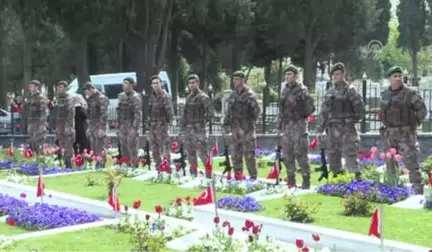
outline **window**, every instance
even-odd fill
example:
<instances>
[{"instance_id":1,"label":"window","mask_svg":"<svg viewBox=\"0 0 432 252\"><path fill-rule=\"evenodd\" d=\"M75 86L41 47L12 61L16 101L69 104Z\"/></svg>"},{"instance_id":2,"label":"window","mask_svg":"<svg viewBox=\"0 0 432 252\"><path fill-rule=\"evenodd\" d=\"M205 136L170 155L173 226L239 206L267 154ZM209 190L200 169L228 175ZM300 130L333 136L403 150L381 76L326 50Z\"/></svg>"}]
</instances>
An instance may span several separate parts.
<instances>
[{"instance_id":1,"label":"window","mask_svg":"<svg viewBox=\"0 0 432 252\"><path fill-rule=\"evenodd\" d=\"M123 84L110 84L108 85L104 85L105 91L105 95L110 99L117 99L119 94L122 92L123 92Z\"/></svg>"},{"instance_id":2,"label":"window","mask_svg":"<svg viewBox=\"0 0 432 252\"><path fill-rule=\"evenodd\" d=\"M4 117L8 115L2 110L0 110L0 117Z\"/></svg>"},{"instance_id":3,"label":"window","mask_svg":"<svg viewBox=\"0 0 432 252\"><path fill-rule=\"evenodd\" d=\"M100 85L95 85L95 88L101 92L102 92L102 86Z\"/></svg>"}]
</instances>

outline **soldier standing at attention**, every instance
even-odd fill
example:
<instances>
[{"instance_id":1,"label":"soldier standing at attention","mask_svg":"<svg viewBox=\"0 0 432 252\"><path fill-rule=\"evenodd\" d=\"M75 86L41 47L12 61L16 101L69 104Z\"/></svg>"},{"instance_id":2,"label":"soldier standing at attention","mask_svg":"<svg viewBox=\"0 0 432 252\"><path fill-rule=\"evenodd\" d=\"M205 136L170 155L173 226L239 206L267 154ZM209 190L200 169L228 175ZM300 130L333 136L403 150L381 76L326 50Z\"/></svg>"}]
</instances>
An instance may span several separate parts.
<instances>
[{"instance_id":1,"label":"soldier standing at attention","mask_svg":"<svg viewBox=\"0 0 432 252\"><path fill-rule=\"evenodd\" d=\"M197 152L199 152L199 157L204 164L208 155L207 150L206 123L210 123L213 119L214 113L212 103L210 99L199 87L200 83L198 75L192 74L187 79L191 93L187 96L182 118L181 127L181 139L185 138L185 146L190 166L198 167L197 158ZM196 175L197 170L191 171L191 175Z\"/></svg>"},{"instance_id":2,"label":"soldier standing at attention","mask_svg":"<svg viewBox=\"0 0 432 252\"><path fill-rule=\"evenodd\" d=\"M296 169L295 160L297 160L302 172L302 189L310 189L310 169L308 157L308 147L309 143L307 130L308 126L307 119L315 110L314 102L306 86L297 82L298 76L298 71L294 66L289 66L285 71L285 76L286 84L282 92L280 103L280 112L278 115L276 123L277 135L283 134L281 143L284 159L284 163L287 168L288 185L289 187L296 186Z\"/></svg>"},{"instance_id":3,"label":"soldier standing at attention","mask_svg":"<svg viewBox=\"0 0 432 252\"><path fill-rule=\"evenodd\" d=\"M256 122L260 114L260 110L255 93L245 85L245 74L241 71L237 71L233 74L233 78L235 89L231 93L227 100L228 104L227 111L223 121L224 133L228 135L231 130L233 139L232 150L233 151L232 158L233 166L235 170L235 177L238 181L242 179L243 163L243 156L245 159L247 168L251 179L257 179L256 156L255 158L256 138L255 134Z\"/></svg>"},{"instance_id":4,"label":"soldier standing at attention","mask_svg":"<svg viewBox=\"0 0 432 252\"><path fill-rule=\"evenodd\" d=\"M168 130L169 124L174 120L174 111L171 98L167 92L162 87L162 81L158 75L155 75L150 78L151 86L153 90L150 96L149 101L148 126L149 132L148 136L150 143L150 148L152 152L153 160L155 161L156 169L159 170L162 161L161 154L170 161L170 140Z\"/></svg>"},{"instance_id":5,"label":"soldier standing at attention","mask_svg":"<svg viewBox=\"0 0 432 252\"><path fill-rule=\"evenodd\" d=\"M56 86L57 94L56 123L56 128L55 133L56 139L59 143L59 147L64 150L64 163L66 168L71 168L71 159L73 155L73 144L75 140L75 109L73 101L72 96L67 93L68 82L64 81L59 81Z\"/></svg>"},{"instance_id":6,"label":"soldier standing at attention","mask_svg":"<svg viewBox=\"0 0 432 252\"><path fill-rule=\"evenodd\" d=\"M317 131L317 136L322 136L325 129L328 129L327 145L328 153L328 157L330 169L335 177L343 171L342 162L341 158L345 157L345 164L351 173L355 173L356 179L361 181L361 170L358 159L359 137L355 125L361 121L365 115L365 106L360 95L356 89L345 81L344 74L345 69L343 63L337 63L331 67L331 74L334 82L333 87L329 88L326 92L319 116Z\"/></svg>"},{"instance_id":7,"label":"soldier standing at attention","mask_svg":"<svg viewBox=\"0 0 432 252\"><path fill-rule=\"evenodd\" d=\"M42 153L41 152L43 143L44 143L46 127L48 115L48 102L45 96L40 93L41 83L37 80L33 80L29 83L28 88L30 93L30 97L26 105L28 108L28 133L30 140L30 145L32 150L38 154Z\"/></svg>"},{"instance_id":8,"label":"soldier standing at attention","mask_svg":"<svg viewBox=\"0 0 432 252\"><path fill-rule=\"evenodd\" d=\"M90 145L95 154L96 155L101 157L102 161L99 165L105 164L106 158L105 154L103 152L105 144L106 138L106 132L108 112L109 100L106 96L101 93L89 82L86 82L83 87L85 95L87 96L88 106L87 116L88 120L88 129L86 134L90 140Z\"/></svg>"},{"instance_id":9,"label":"soldier standing at attention","mask_svg":"<svg viewBox=\"0 0 432 252\"><path fill-rule=\"evenodd\" d=\"M404 158L405 167L409 170L409 178L414 190L423 195L424 186L422 181L422 177L419 164L419 152L417 138L417 128L427 115L427 108L421 96L414 90L406 86L403 81L402 68L397 66L388 69L387 76L390 83L389 88L383 91L380 102L383 127L381 131L384 139L384 145L386 149L395 148L400 155ZM396 184L400 173L396 169L395 163L391 160L387 160L386 167L387 172L390 177Z\"/></svg>"},{"instance_id":10,"label":"soldier standing at attention","mask_svg":"<svg viewBox=\"0 0 432 252\"><path fill-rule=\"evenodd\" d=\"M135 81L131 78L125 78L123 82L123 92L118 95L119 104L118 102L117 112L118 122L116 132L120 142L122 156L127 158L130 166L137 167L138 146L138 139L140 127L142 120L142 100L141 95L134 90Z\"/></svg>"}]
</instances>

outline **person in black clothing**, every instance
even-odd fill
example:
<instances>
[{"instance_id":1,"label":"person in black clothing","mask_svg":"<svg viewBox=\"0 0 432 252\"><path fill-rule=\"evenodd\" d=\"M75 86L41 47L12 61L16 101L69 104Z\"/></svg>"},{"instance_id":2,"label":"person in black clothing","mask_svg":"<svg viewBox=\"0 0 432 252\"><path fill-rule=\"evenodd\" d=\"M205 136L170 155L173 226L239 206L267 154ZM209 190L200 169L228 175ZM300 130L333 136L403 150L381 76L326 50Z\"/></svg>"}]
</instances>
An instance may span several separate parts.
<instances>
[{"instance_id":1,"label":"person in black clothing","mask_svg":"<svg viewBox=\"0 0 432 252\"><path fill-rule=\"evenodd\" d=\"M87 120L87 103L81 94L74 94L73 96L73 100L75 107L75 126L76 136L75 141L73 146L74 148L75 153L79 153L82 154L84 149L88 149L90 148L90 144L87 136L86 133L88 127Z\"/></svg>"}]
</instances>

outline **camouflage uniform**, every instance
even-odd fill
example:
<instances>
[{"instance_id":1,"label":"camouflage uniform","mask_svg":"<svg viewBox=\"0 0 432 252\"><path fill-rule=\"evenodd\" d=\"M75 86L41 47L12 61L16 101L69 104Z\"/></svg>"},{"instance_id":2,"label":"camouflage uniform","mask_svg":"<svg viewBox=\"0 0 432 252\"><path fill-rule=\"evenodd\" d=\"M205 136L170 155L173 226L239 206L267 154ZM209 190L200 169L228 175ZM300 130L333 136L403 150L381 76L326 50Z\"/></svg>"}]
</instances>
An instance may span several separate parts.
<instances>
[{"instance_id":1,"label":"camouflage uniform","mask_svg":"<svg viewBox=\"0 0 432 252\"><path fill-rule=\"evenodd\" d=\"M246 164L250 177L256 179L257 177L257 173L255 153L256 145L256 138L255 134L256 122L260 113L260 108L257 101L256 94L246 86L242 89L232 91L227 101L228 103L226 115L225 115L223 124L225 132L231 130L233 139L232 148L232 162L236 173L242 173L243 167L243 157L245 158Z\"/></svg>"},{"instance_id":2,"label":"camouflage uniform","mask_svg":"<svg viewBox=\"0 0 432 252\"><path fill-rule=\"evenodd\" d=\"M28 108L28 116L27 120L28 122L28 126L27 130L32 150L40 154L42 149L42 146L44 142L45 138L45 126L47 122L48 114L48 102L45 96L43 96L39 91L31 95L26 105ZM40 87L40 81L33 81L30 83ZM42 131L41 128L44 128Z\"/></svg>"},{"instance_id":3,"label":"camouflage uniform","mask_svg":"<svg viewBox=\"0 0 432 252\"><path fill-rule=\"evenodd\" d=\"M277 118L276 125L276 129L283 132L282 141L283 160L287 169L288 185L292 186L296 186L295 175L296 170L295 161L296 159L302 171L303 180L302 188L310 188L310 169L308 157L308 146L309 144L307 128L308 128L307 117L311 115L315 110L314 102L308 91L307 87L300 83L294 83L292 84L286 84L286 85L282 92L280 103L281 110Z\"/></svg>"},{"instance_id":4,"label":"camouflage uniform","mask_svg":"<svg viewBox=\"0 0 432 252\"><path fill-rule=\"evenodd\" d=\"M360 180L361 170L358 159L358 150L360 140L356 129L355 124L362 120L365 114L365 106L359 93L354 87L344 81L340 83L335 83L333 87L329 88L326 92L319 116L317 132L321 134L326 128L328 129L327 142L326 146L328 151L328 158L330 169L335 176L342 172L342 165L341 158L345 157L346 165L350 172L356 173L356 178ZM344 69L343 63L337 63L332 67L331 72Z\"/></svg>"},{"instance_id":5,"label":"camouflage uniform","mask_svg":"<svg viewBox=\"0 0 432 252\"><path fill-rule=\"evenodd\" d=\"M73 144L75 140L75 108L72 99L71 95L67 94L59 94L57 98L56 119L56 138L59 142L59 147L64 149L64 156L65 166L69 168L71 167L71 159L73 155Z\"/></svg>"},{"instance_id":6,"label":"camouflage uniform","mask_svg":"<svg viewBox=\"0 0 432 252\"><path fill-rule=\"evenodd\" d=\"M208 154L208 150L206 132L206 123L212 121L214 114L212 103L210 99L202 90L198 89L198 90L193 91L187 96L182 118L181 129L185 137L185 146L190 166L195 165L197 168L197 151L199 152L199 156L202 162L205 163Z\"/></svg>"},{"instance_id":7,"label":"camouflage uniform","mask_svg":"<svg viewBox=\"0 0 432 252\"><path fill-rule=\"evenodd\" d=\"M152 92L149 101L149 116L148 120L149 134L150 147L152 154L154 162L155 160L156 169L158 169L162 161L161 154L170 160L170 140L169 136L168 131L169 124L173 121L174 116L174 112L172 103L171 98L168 93L164 90L159 94Z\"/></svg>"},{"instance_id":8,"label":"camouflage uniform","mask_svg":"<svg viewBox=\"0 0 432 252\"><path fill-rule=\"evenodd\" d=\"M96 89L95 93L88 98L88 113L87 111L88 119L88 126L89 124L88 133L88 137L90 141L91 150L92 149L96 155L100 155L105 162L105 155L102 155L104 148L106 140L106 132L108 112L109 100L108 98L97 90ZM92 88L93 86L91 84L83 88Z\"/></svg>"},{"instance_id":9,"label":"camouflage uniform","mask_svg":"<svg viewBox=\"0 0 432 252\"><path fill-rule=\"evenodd\" d=\"M138 138L140 127L142 120L142 99L141 95L133 90L128 92L124 92L120 93L118 97L119 101L117 109L117 116L118 120L117 131L117 135L119 139L121 147L121 152L123 157L127 157L132 167L137 165L138 146ZM133 136L130 135L130 130L135 129L135 135Z\"/></svg>"},{"instance_id":10,"label":"camouflage uniform","mask_svg":"<svg viewBox=\"0 0 432 252\"><path fill-rule=\"evenodd\" d=\"M382 94L380 103L382 116L382 122L384 126L383 136L384 140L384 145L387 151L391 148L396 148L400 155L403 157L406 168L410 171L409 176L410 181L417 192L423 193L423 184L419 161L419 146L417 140L417 134L416 130L427 114L427 109L421 96L414 90L404 85L400 89L396 90L386 89ZM396 184L400 173L396 169L396 165L393 160L387 160L386 166L389 178L393 179ZM388 77L394 73L402 73L402 68L392 67L388 73Z\"/></svg>"}]
</instances>

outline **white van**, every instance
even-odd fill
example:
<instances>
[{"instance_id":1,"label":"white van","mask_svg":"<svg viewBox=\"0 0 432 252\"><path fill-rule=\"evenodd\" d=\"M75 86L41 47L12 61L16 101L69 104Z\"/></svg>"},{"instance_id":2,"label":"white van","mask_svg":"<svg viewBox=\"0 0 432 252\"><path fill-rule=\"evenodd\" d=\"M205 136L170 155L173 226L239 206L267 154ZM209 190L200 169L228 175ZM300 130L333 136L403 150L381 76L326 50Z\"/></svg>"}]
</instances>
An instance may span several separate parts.
<instances>
[{"instance_id":1,"label":"white van","mask_svg":"<svg viewBox=\"0 0 432 252\"><path fill-rule=\"evenodd\" d=\"M123 80L126 78L132 78L136 81L136 72L130 72L128 73L115 73L107 74L91 75L90 79L92 83L97 89L103 93L108 97L110 102L109 109L108 119L110 128L112 128L113 122L117 119L116 112L116 108L118 104L118 94L123 92ZM171 90L171 86L169 78L167 72L162 71L158 74L162 81L164 89L168 92L168 94L172 95ZM78 90L78 82L75 78L69 85L68 93L76 93ZM147 84L150 85L150 83Z\"/></svg>"}]
</instances>

